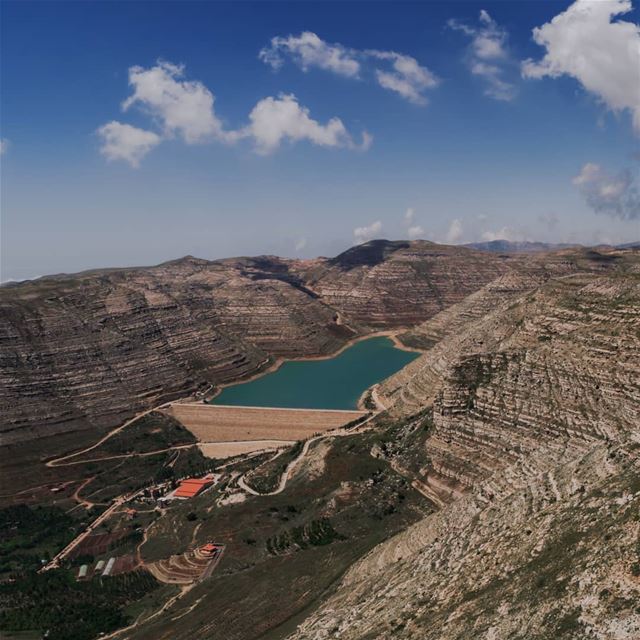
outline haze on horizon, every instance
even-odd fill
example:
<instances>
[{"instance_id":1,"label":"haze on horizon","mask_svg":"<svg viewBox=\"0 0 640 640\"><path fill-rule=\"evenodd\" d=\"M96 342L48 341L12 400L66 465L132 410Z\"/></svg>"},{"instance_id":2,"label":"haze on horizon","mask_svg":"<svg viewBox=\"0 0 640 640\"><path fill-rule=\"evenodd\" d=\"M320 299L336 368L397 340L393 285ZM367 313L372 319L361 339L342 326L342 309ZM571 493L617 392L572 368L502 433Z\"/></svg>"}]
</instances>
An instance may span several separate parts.
<instances>
[{"instance_id":1,"label":"haze on horizon","mask_svg":"<svg viewBox=\"0 0 640 640\"><path fill-rule=\"evenodd\" d=\"M189 254L210 259L241 255L274 254L294 257L333 256L353 244L381 237L423 239L454 244L500 239L590 244L630 242L640 240L640 32L637 0L577 0L573 2L354 3L224 3L184 2L144 3L2 2L0 128L1 281L94 268L152 264Z\"/></svg>"}]
</instances>

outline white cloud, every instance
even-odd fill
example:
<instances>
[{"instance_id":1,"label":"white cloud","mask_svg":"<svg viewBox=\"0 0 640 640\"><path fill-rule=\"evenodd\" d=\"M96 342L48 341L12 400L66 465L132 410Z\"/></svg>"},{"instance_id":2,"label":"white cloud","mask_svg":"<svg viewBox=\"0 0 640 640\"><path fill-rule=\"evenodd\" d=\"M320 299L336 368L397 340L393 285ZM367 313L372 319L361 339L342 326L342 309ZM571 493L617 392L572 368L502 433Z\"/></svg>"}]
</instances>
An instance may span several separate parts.
<instances>
[{"instance_id":1,"label":"white cloud","mask_svg":"<svg viewBox=\"0 0 640 640\"><path fill-rule=\"evenodd\" d=\"M284 63L283 55L288 54L298 66L306 72L312 67L316 67L348 77L357 77L360 70L360 64L351 51L339 44L330 44L324 41L314 33L306 31L297 36L279 37L272 38L270 46L262 49L259 54L259 58L277 71Z\"/></svg>"},{"instance_id":2,"label":"white cloud","mask_svg":"<svg viewBox=\"0 0 640 640\"><path fill-rule=\"evenodd\" d=\"M359 227L355 228L353 232L354 237L357 244L361 244L373 239L379 234L382 229L382 224L379 220L374 222L367 226Z\"/></svg>"},{"instance_id":3,"label":"white cloud","mask_svg":"<svg viewBox=\"0 0 640 640\"><path fill-rule=\"evenodd\" d=\"M607 107L616 112L627 110L631 113L635 129L640 133L640 27L633 23L620 20L613 22L614 17L632 11L631 0L578 0L565 11L557 15L548 23L533 29L533 40L547 50L541 61L526 60L522 65L523 76L530 78L557 77L568 75L578 80L586 90L596 95Z\"/></svg>"},{"instance_id":4,"label":"white cloud","mask_svg":"<svg viewBox=\"0 0 640 640\"><path fill-rule=\"evenodd\" d=\"M249 115L249 124L237 130L225 130L214 111L214 94L200 82L184 80L184 67L159 60L155 67L148 69L137 66L129 68L129 83L134 89L134 94L122 103L123 111L138 103L151 116L160 129L160 133L148 131L115 121L103 125L98 130L104 142L100 152L110 160L124 160L137 167L142 157L162 140L178 136L187 144L217 141L233 144L247 138L254 142L256 152L263 155L273 152L285 141L295 142L305 140L319 146L344 148L365 151L370 148L374 137L363 130L360 142L356 142L338 117L333 117L324 125L312 119L307 108L299 104L294 94L263 98L255 105Z\"/></svg>"},{"instance_id":5,"label":"white cloud","mask_svg":"<svg viewBox=\"0 0 640 640\"><path fill-rule=\"evenodd\" d=\"M296 252L299 252L303 250L307 245L307 239L304 237L302 237L297 240L296 241L294 247Z\"/></svg>"},{"instance_id":6,"label":"white cloud","mask_svg":"<svg viewBox=\"0 0 640 640\"><path fill-rule=\"evenodd\" d=\"M201 82L184 80L184 66L159 60L155 66L148 69L138 66L130 67L129 72L129 83L135 91L122 105L125 111L133 105L138 104L158 121L166 138L179 134L188 145L215 139L223 140L228 139L228 134L224 132L222 124L215 114L214 109L215 96Z\"/></svg>"},{"instance_id":7,"label":"white cloud","mask_svg":"<svg viewBox=\"0 0 640 640\"><path fill-rule=\"evenodd\" d=\"M8 151L10 144L9 140L5 138L1 138L3 139L0 139L0 155L3 155Z\"/></svg>"},{"instance_id":8,"label":"white cloud","mask_svg":"<svg viewBox=\"0 0 640 640\"><path fill-rule=\"evenodd\" d=\"M474 27L461 23L454 19L448 20L448 27L463 33L470 38L471 42L469 48L467 63L472 74L482 78L485 83L484 94L496 100L510 101L515 98L517 91L513 83L506 81L503 77L510 62L506 44L508 34L506 30L498 25L485 10L481 10L479 17L480 26Z\"/></svg>"},{"instance_id":9,"label":"white cloud","mask_svg":"<svg viewBox=\"0 0 640 640\"><path fill-rule=\"evenodd\" d=\"M348 78L361 78L363 71L372 71L379 86L396 93L414 104L425 105L427 100L424 94L427 89L433 88L439 84L438 78L428 69L411 56L391 51L353 49L337 43L330 44L323 40L315 33L306 31L297 36L273 37L269 46L262 49L258 57L277 71L284 63L285 57L289 57L296 65L306 72L314 67L329 71Z\"/></svg>"},{"instance_id":10,"label":"white cloud","mask_svg":"<svg viewBox=\"0 0 640 640\"><path fill-rule=\"evenodd\" d=\"M115 160L123 160L127 162L133 167L138 167L141 160L145 155L161 142L161 137L155 133L115 121L111 121L98 129L97 133L102 137L103 143L100 149L101 154L110 161Z\"/></svg>"},{"instance_id":11,"label":"white cloud","mask_svg":"<svg viewBox=\"0 0 640 640\"><path fill-rule=\"evenodd\" d=\"M625 219L636 219L640 217L640 195L629 170L624 170L616 175L610 175L600 165L593 163L587 163L582 168L579 174L573 178L573 183L579 190L588 204L595 212Z\"/></svg>"},{"instance_id":12,"label":"white cloud","mask_svg":"<svg viewBox=\"0 0 640 640\"><path fill-rule=\"evenodd\" d=\"M463 229L461 221L458 219L453 219L450 224L449 228L446 235L446 241L450 243L454 243L460 240L463 233Z\"/></svg>"},{"instance_id":13,"label":"white cloud","mask_svg":"<svg viewBox=\"0 0 640 640\"><path fill-rule=\"evenodd\" d=\"M489 242L497 240L516 241L521 241L523 238L522 234L504 225L501 229L494 231L489 230L482 233L482 240Z\"/></svg>"},{"instance_id":14,"label":"white cloud","mask_svg":"<svg viewBox=\"0 0 640 640\"><path fill-rule=\"evenodd\" d=\"M243 137L250 137L254 140L257 152L263 155L275 151L285 139L293 142L307 140L319 146L334 147L344 147L354 149L367 149L371 142L371 135L365 134L361 145L356 144L339 118L332 118L324 126L311 118L308 109L299 105L294 95L282 95L277 98L269 97L258 102L249 115L250 124L239 134Z\"/></svg>"},{"instance_id":15,"label":"white cloud","mask_svg":"<svg viewBox=\"0 0 640 640\"><path fill-rule=\"evenodd\" d=\"M423 228L419 225L413 225L408 228L407 234L409 239L417 239L423 237L425 233Z\"/></svg>"},{"instance_id":16,"label":"white cloud","mask_svg":"<svg viewBox=\"0 0 640 640\"><path fill-rule=\"evenodd\" d=\"M408 208L405 212L403 218L403 222L406 229L407 237L410 239L416 239L422 237L424 237L425 233L423 227L416 223L415 216L415 212L413 208Z\"/></svg>"},{"instance_id":17,"label":"white cloud","mask_svg":"<svg viewBox=\"0 0 640 640\"><path fill-rule=\"evenodd\" d=\"M373 50L366 53L371 56L380 60L391 61L392 71L387 71L376 69L375 74L379 85L384 88L393 91L414 104L424 105L428 102L424 94L425 90L433 88L439 84L437 77L429 70L419 64L415 58L394 52L377 51Z\"/></svg>"}]
</instances>

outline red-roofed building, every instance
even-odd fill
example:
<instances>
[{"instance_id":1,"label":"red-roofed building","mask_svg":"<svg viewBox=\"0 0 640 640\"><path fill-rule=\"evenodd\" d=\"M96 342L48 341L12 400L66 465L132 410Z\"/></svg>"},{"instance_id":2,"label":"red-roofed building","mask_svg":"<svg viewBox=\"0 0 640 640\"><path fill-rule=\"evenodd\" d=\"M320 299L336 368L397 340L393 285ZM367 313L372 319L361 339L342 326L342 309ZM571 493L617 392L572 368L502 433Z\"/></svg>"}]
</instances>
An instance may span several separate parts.
<instances>
[{"instance_id":1,"label":"red-roofed building","mask_svg":"<svg viewBox=\"0 0 640 640\"><path fill-rule=\"evenodd\" d=\"M172 497L185 499L192 498L198 495L213 483L213 478L209 477L205 477L199 479L195 478L183 480L178 487L173 493Z\"/></svg>"},{"instance_id":2,"label":"red-roofed building","mask_svg":"<svg viewBox=\"0 0 640 640\"><path fill-rule=\"evenodd\" d=\"M220 548L216 545L211 543L208 543L200 547L200 551L205 555L210 556L218 552Z\"/></svg>"}]
</instances>

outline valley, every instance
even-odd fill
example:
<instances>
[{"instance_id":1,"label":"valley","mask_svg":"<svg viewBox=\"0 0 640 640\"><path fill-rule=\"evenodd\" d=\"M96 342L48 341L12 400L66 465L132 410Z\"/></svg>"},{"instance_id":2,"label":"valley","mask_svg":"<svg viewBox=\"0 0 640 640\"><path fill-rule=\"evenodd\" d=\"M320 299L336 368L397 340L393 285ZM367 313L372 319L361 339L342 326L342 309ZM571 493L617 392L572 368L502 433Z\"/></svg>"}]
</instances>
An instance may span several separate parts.
<instances>
[{"instance_id":1,"label":"valley","mask_svg":"<svg viewBox=\"0 0 640 640\"><path fill-rule=\"evenodd\" d=\"M640 253L636 250L566 248L531 254L490 253L430 243L373 241L332 259L290 260L268 257L205 261L188 258L155 267L61 276L0 288L2 448L3 504L12 532L47 506L61 522L54 538L43 529L17 546L11 535L4 541L9 554L1 578L31 572L33 584L63 575L72 589L96 590L105 578L76 579L85 564L91 576L114 557L117 574L140 582L120 597L119 619L100 628L112 638L310 638L587 638L633 638L640 626L636 602L640 591L639 458ZM15 633L26 620L6 606L0 625ZM0 583L4 602L19 599L18 583ZM194 478L202 487L185 499L174 496ZM51 637L85 637L61 626Z\"/></svg>"}]
</instances>

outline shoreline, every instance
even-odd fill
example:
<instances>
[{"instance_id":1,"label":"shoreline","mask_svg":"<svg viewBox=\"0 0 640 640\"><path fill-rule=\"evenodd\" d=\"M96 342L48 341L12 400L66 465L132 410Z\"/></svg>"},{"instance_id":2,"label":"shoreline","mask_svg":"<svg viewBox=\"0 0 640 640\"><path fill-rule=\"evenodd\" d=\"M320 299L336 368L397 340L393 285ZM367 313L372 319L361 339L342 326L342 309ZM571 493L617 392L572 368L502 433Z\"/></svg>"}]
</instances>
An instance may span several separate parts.
<instances>
[{"instance_id":1,"label":"shoreline","mask_svg":"<svg viewBox=\"0 0 640 640\"><path fill-rule=\"evenodd\" d=\"M277 371L281 366L287 362L298 362L327 360L332 359L338 356L346 350L357 343L371 338L382 337L386 337L390 339L396 348L404 351L416 353L425 353L422 349L406 346L399 339L397 334L409 330L407 327L401 327L391 330L384 330L357 336L351 339L335 351L329 354L313 356L303 356L296 358L289 358L279 357L274 360L271 365L248 376L234 381L216 385L216 391L211 395L202 397L202 402L208 404L219 395L225 389L229 387L250 382L270 373ZM363 391L363 395L371 388L371 386ZM360 399L356 406L359 407Z\"/></svg>"}]
</instances>

